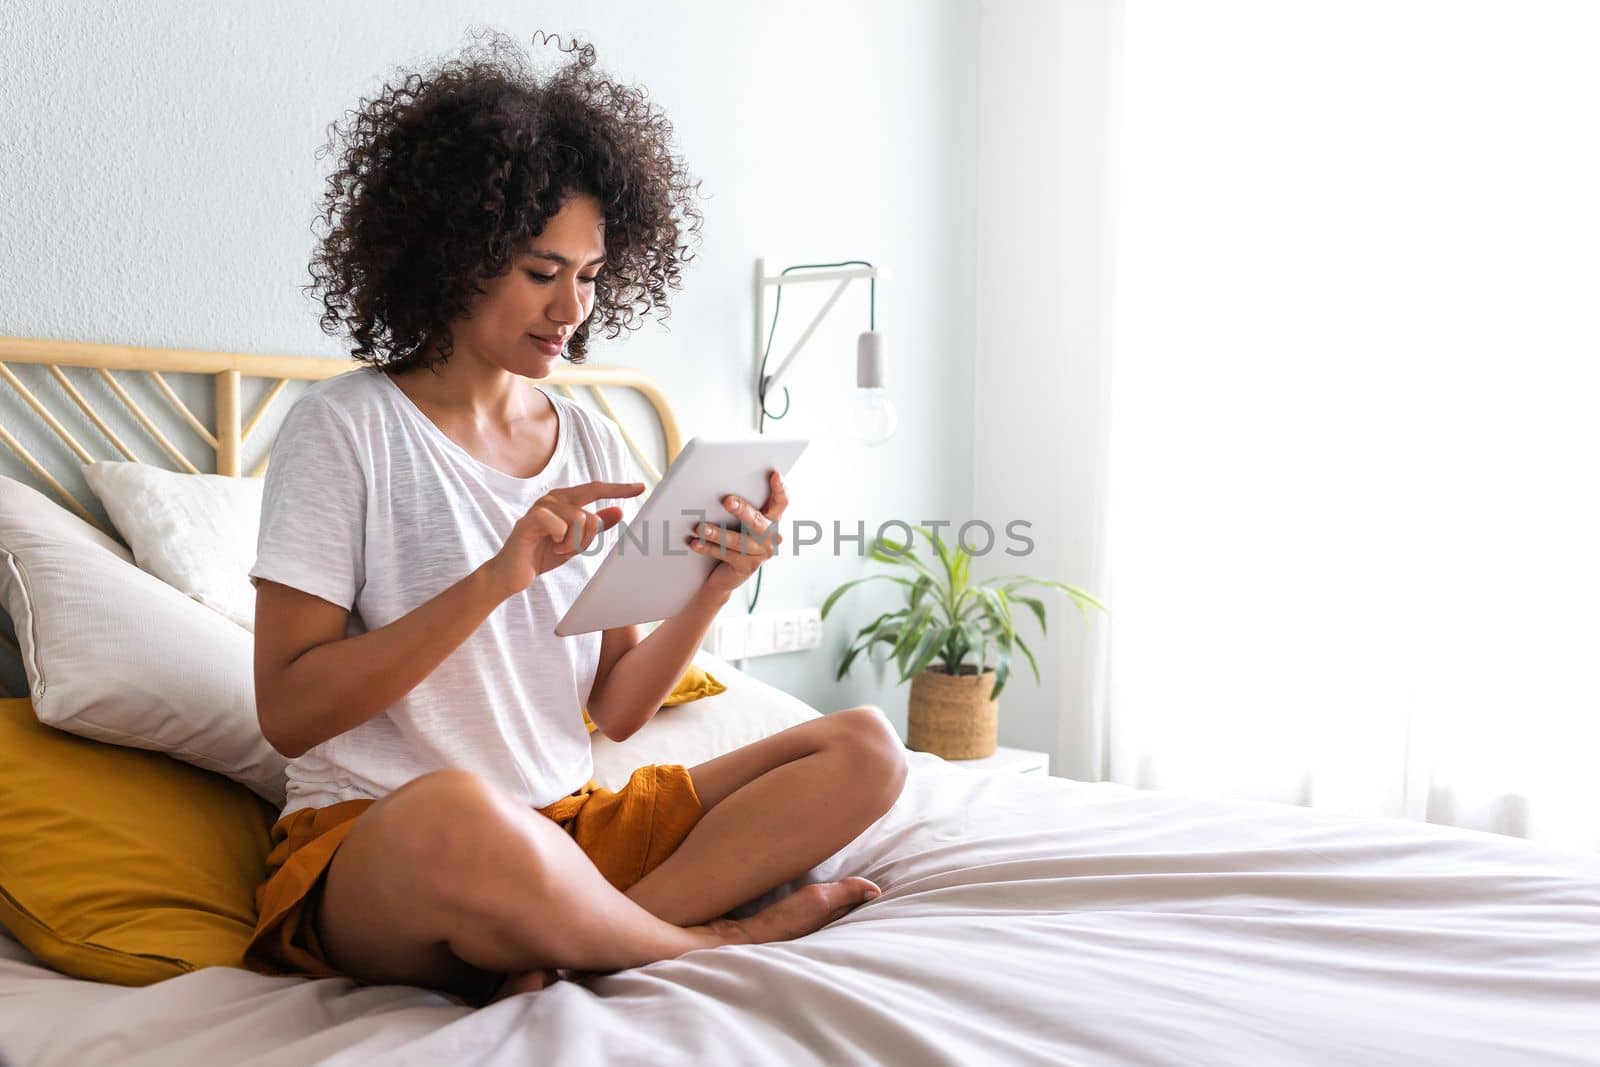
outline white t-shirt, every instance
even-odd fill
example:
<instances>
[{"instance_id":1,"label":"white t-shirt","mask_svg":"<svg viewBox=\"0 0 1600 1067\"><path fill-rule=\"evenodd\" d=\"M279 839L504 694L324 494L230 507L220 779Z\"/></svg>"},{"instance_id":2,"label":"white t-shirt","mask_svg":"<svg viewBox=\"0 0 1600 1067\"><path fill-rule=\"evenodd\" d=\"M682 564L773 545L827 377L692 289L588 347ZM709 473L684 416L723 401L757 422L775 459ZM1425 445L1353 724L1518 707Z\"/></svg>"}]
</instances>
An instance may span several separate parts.
<instances>
[{"instance_id":1,"label":"white t-shirt","mask_svg":"<svg viewBox=\"0 0 1600 1067\"><path fill-rule=\"evenodd\" d=\"M256 561L249 575L300 589L351 610L347 636L362 634L393 622L461 580L499 551L515 522L550 489L594 481L633 481L626 447L612 422L548 391L560 426L554 454L540 475L522 479L484 464L443 433L383 371L367 367L310 385L290 410L275 439L265 480ZM379 798L427 771L449 768L469 769L536 808L548 805L582 786L593 773L590 740L581 715L595 677L601 634L561 638L552 632L606 553L592 550L537 578L527 590L506 600L424 680L385 711L289 762L284 813L360 797Z\"/></svg>"}]
</instances>

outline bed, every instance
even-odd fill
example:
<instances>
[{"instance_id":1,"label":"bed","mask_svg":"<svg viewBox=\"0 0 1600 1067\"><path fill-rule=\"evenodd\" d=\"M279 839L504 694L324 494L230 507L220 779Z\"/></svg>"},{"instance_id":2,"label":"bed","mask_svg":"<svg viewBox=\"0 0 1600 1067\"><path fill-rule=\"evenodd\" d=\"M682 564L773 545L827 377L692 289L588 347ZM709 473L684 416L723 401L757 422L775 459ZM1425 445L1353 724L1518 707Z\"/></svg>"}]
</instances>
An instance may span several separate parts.
<instances>
[{"instance_id":1,"label":"bed","mask_svg":"<svg viewBox=\"0 0 1600 1067\"><path fill-rule=\"evenodd\" d=\"M1474 831L967 768L913 751L907 786L894 808L836 856L740 911L756 909L804 884L858 873L878 882L884 896L797 942L709 949L607 976L562 982L476 1011L426 989L261 975L234 967L208 967L142 987L87 981L53 971L0 930L0 1060L9 1065L553 1063L1252 1065L1600 1065L1600 858ZM596 778L612 786L634 765L705 757L740 743L751 722L770 730L818 713L727 664L706 661L728 692L660 716L626 743L596 742ZM237 375L316 377L349 369L332 360L285 365L264 357L211 353L181 357L218 380L218 472L242 475L241 420ZM0 360L175 372L171 352L0 340ZM654 432L633 435L639 452L674 453L678 432L659 390L619 369L586 381L575 367L563 386L635 389L658 418Z\"/></svg>"}]
</instances>

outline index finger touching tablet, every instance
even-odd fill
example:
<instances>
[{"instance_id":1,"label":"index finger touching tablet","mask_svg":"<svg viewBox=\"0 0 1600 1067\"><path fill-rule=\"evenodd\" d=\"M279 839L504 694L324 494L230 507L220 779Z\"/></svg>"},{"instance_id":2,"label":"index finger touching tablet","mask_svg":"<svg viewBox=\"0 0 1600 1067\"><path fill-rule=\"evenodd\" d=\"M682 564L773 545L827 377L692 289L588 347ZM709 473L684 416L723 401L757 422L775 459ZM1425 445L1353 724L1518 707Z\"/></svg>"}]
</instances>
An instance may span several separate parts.
<instances>
[{"instance_id":1,"label":"index finger touching tablet","mask_svg":"<svg viewBox=\"0 0 1600 1067\"><path fill-rule=\"evenodd\" d=\"M768 528L759 535L765 544L778 542L770 528L786 502L782 478L807 447L805 439L762 436L715 439L695 438L685 444L629 523L631 532L615 541L554 630L557 635L565 636L670 618L685 610L720 562L682 546L695 535L695 527L722 513L728 500L737 497L741 522L750 517L749 526ZM754 506L767 498L768 508Z\"/></svg>"},{"instance_id":2,"label":"index finger touching tablet","mask_svg":"<svg viewBox=\"0 0 1600 1067\"><path fill-rule=\"evenodd\" d=\"M644 484L639 482L625 483L617 483L594 481L567 488L564 492L573 502L582 504L608 498L624 498L637 496L644 491Z\"/></svg>"}]
</instances>

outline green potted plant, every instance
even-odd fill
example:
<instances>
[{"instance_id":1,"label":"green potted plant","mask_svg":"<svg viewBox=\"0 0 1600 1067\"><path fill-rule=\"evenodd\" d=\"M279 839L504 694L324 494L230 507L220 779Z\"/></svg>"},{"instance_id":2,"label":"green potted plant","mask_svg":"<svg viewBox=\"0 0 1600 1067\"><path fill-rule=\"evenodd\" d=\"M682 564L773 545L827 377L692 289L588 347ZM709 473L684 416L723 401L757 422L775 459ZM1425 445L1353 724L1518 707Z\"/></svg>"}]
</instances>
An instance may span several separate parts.
<instances>
[{"instance_id":1,"label":"green potted plant","mask_svg":"<svg viewBox=\"0 0 1600 1067\"><path fill-rule=\"evenodd\" d=\"M829 595L820 612L824 619L849 589L871 582L893 582L905 588L905 606L879 615L856 633L842 656L836 677L842 680L858 657L882 646L897 666L901 682L911 681L907 745L949 759L972 759L993 755L997 745L999 696L1009 680L1016 652L1025 658L1038 681L1038 666L1033 653L1016 629L1016 611L1026 608L1045 632L1048 618L1044 601L1024 590L1055 589L1066 593L1087 619L1089 605L1106 612L1107 608L1087 592L1062 582L1023 576L1006 576L974 583L969 576L971 557L963 545L947 546L936 534L919 527L916 532L929 542L934 558L919 558L911 543L899 543L880 535L870 550L871 559L899 568L901 573L876 574L844 583Z\"/></svg>"}]
</instances>

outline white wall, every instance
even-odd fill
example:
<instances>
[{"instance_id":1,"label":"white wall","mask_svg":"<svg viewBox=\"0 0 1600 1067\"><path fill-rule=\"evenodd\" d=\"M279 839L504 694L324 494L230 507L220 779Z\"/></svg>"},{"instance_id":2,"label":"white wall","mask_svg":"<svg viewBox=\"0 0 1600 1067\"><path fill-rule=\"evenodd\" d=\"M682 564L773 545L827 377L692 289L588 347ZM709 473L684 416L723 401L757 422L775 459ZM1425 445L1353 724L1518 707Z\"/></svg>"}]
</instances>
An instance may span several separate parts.
<instances>
[{"instance_id":1,"label":"white wall","mask_svg":"<svg viewBox=\"0 0 1600 1067\"><path fill-rule=\"evenodd\" d=\"M880 2L397 3L392 0L203 4L164 2L85 4L9 0L0 17L0 334L330 357L344 351L317 329L315 306L300 293L313 240L308 230L330 162L314 159L328 123L378 88L390 69L455 51L469 26L491 26L527 42L536 30L580 34L596 46L602 68L645 86L674 122L683 154L704 183L704 242L668 322L595 347L594 361L634 364L660 379L690 433L736 432L749 427L755 258L785 264L859 257L885 265L894 277L878 287L878 326L887 336L902 429L889 446L868 452L839 439L838 412L853 387L854 335L867 324L867 287L857 282L792 377L795 417L773 428L821 438L795 482L795 515L820 519L961 517L971 505L974 339L976 6L959 0ZM864 617L873 602L865 596L829 629L825 652L750 661L752 669L824 709L875 700L903 725L904 691L864 670L841 685L830 680L844 624ZM816 604L838 582L862 572L861 561L811 555L770 567L762 606ZM786 295L776 348L784 350L828 287ZM0 412L9 428L28 418L6 390ZM101 444L91 426L67 412L63 419L80 439ZM7 452L0 472L32 481ZM69 466L70 454L45 448L53 467Z\"/></svg>"}]
</instances>

